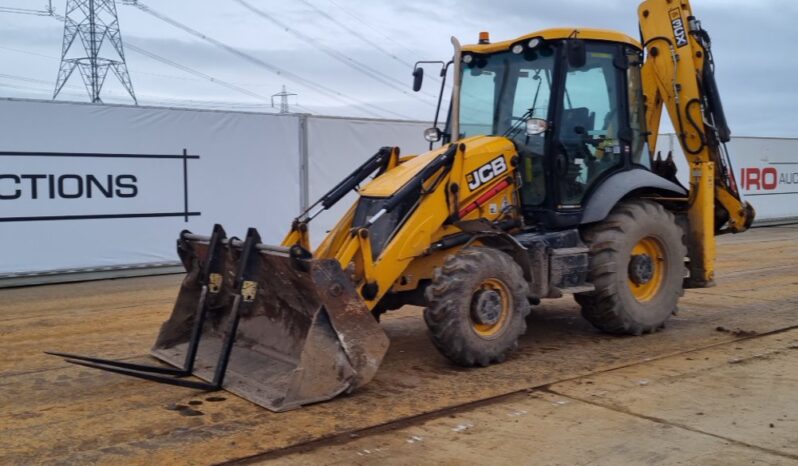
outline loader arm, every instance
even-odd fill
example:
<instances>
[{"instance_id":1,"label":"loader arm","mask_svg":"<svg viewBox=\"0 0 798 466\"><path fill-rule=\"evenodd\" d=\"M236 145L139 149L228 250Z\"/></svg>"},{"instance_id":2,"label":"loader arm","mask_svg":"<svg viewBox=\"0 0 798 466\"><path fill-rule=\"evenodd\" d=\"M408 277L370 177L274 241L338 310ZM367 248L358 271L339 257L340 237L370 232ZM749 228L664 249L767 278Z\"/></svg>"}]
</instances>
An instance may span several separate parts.
<instances>
[{"instance_id":1,"label":"loader arm","mask_svg":"<svg viewBox=\"0 0 798 466\"><path fill-rule=\"evenodd\" d=\"M373 310L383 297L396 286L403 288L415 288L420 278L418 273L405 273L412 263L427 259L439 264L438 249L434 245L447 237L466 236L457 224L462 221L474 221L483 218L498 225L515 225L511 220L518 217L518 211L506 212L496 208L500 205L517 205L515 171L512 160L516 155L514 146L506 138L482 137L442 147L418 156L399 159L397 148L385 148L387 164L384 170L380 169L373 180L367 181L365 176L351 176L346 179L359 180L338 185L350 190L357 184L360 198L338 222L311 255L315 259L335 260L349 275L368 309ZM283 243L283 247L294 248L300 246L306 249L309 241L306 224L314 215L302 215L295 223ZM497 175L474 189L468 188L467 174L479 169L487 173L498 167ZM366 163L366 171L359 169L354 172L370 174L377 166ZM336 201L344 196L328 196Z\"/></svg>"},{"instance_id":2,"label":"loader arm","mask_svg":"<svg viewBox=\"0 0 798 466\"><path fill-rule=\"evenodd\" d=\"M695 287L711 286L714 278L715 234L738 233L747 230L753 221L755 213L752 207L741 199L725 143L729 141L730 136L714 77L714 65L709 36L693 15L689 0L646 0L638 7L641 37L646 56L642 69L643 88L647 106L648 140L651 152L655 153L662 107L666 107L690 169L687 241L691 276L688 285Z\"/></svg>"}]
</instances>

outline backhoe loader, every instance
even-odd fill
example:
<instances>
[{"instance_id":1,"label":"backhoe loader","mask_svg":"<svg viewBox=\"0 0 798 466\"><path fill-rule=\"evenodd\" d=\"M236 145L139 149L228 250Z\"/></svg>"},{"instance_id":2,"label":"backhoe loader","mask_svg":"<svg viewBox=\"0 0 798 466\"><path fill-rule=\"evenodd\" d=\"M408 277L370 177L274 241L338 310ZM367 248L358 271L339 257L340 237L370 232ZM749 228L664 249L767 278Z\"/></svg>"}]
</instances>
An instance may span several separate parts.
<instances>
[{"instance_id":1,"label":"backhoe loader","mask_svg":"<svg viewBox=\"0 0 798 466\"><path fill-rule=\"evenodd\" d=\"M163 325L151 354L177 368L157 367L58 353L70 362L166 383L207 390L223 388L274 411L287 410L352 391L372 380L390 344L378 321L381 314L408 304L421 306L432 342L450 361L463 366L485 366L506 360L527 328L527 313L542 299L573 294L585 318L605 333L639 335L659 331L674 312L685 287L709 287L714 283L715 235L745 231L755 218L753 208L741 200L725 145L730 135L716 85L710 37L693 14L688 0L646 0L639 6L640 42L618 32L584 28L550 29L495 43L484 33L477 44L463 46L453 37L454 58L441 64L442 98L447 74L454 80L446 125L425 131L431 150L420 155L402 155L397 147L383 147L296 219L281 246L264 245L253 228L243 240L229 237L218 224L209 237L182 232L176 247L187 272L171 316ZM662 108L666 107L689 164L688 186L680 185L672 158L654 156ZM308 224L355 189L359 198L313 251ZM415 91L422 87L425 62L419 62L413 72Z\"/></svg>"}]
</instances>

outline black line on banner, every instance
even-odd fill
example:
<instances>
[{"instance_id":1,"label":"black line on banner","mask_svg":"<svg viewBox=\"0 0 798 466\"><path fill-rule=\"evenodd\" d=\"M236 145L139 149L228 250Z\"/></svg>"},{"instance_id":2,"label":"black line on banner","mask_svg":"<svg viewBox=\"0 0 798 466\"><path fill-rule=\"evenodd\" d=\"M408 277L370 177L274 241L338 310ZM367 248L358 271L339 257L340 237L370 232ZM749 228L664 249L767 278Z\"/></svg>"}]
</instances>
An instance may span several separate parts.
<instances>
[{"instance_id":1,"label":"black line on banner","mask_svg":"<svg viewBox=\"0 0 798 466\"><path fill-rule=\"evenodd\" d=\"M748 194L744 194L745 197L756 196L762 196L783 195L798 195L798 192L789 192L785 193L762 193Z\"/></svg>"},{"instance_id":2,"label":"black line on banner","mask_svg":"<svg viewBox=\"0 0 798 466\"><path fill-rule=\"evenodd\" d=\"M798 165L798 162L771 162L770 165Z\"/></svg>"},{"instance_id":3,"label":"black line on banner","mask_svg":"<svg viewBox=\"0 0 798 466\"><path fill-rule=\"evenodd\" d=\"M183 177L184 199L184 214L185 212L184 220L186 223L189 221L188 210L188 174L187 176L188 165L187 161L188 159L187 150L185 147L183 150Z\"/></svg>"},{"instance_id":4,"label":"black line on banner","mask_svg":"<svg viewBox=\"0 0 798 466\"><path fill-rule=\"evenodd\" d=\"M106 219L142 218L171 217L189 217L200 216L201 212L189 212L184 212L147 213L135 214L114 214L92 215L77 215L55 216L23 217L12 217L0 218L0 223L5 222L21 222L44 221L79 220Z\"/></svg>"},{"instance_id":5,"label":"black line on banner","mask_svg":"<svg viewBox=\"0 0 798 466\"><path fill-rule=\"evenodd\" d=\"M98 158L130 158L153 159L199 159L200 155L189 155L185 154L177 155L138 154L118 154L96 153L73 153L51 152L0 152L0 156L21 157L53 157Z\"/></svg>"}]
</instances>

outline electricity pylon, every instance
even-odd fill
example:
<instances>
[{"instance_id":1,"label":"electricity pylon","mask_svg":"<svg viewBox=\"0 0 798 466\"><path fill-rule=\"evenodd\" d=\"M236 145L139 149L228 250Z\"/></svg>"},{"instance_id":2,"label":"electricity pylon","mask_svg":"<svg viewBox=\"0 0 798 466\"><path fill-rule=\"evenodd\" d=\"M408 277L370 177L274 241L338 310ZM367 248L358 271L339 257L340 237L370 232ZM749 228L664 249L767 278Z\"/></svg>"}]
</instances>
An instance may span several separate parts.
<instances>
[{"instance_id":1,"label":"electricity pylon","mask_svg":"<svg viewBox=\"0 0 798 466\"><path fill-rule=\"evenodd\" d=\"M101 91L109 69L114 73L133 99L134 103L137 103L131 79L127 69L118 19L115 0L67 0L65 14L61 61L53 98L56 98L74 71L78 69L90 98L92 102L101 103ZM112 59L104 55L103 46L108 42L116 53ZM79 46L74 44L77 37L80 41L83 51L76 54L73 50Z\"/></svg>"}]
</instances>

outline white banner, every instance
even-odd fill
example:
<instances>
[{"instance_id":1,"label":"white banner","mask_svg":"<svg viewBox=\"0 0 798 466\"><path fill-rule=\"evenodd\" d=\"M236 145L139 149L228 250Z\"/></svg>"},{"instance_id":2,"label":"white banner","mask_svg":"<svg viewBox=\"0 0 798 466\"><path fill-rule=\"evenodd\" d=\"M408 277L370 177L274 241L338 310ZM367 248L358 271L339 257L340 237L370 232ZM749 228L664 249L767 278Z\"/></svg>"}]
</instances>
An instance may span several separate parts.
<instances>
[{"instance_id":1,"label":"white banner","mask_svg":"<svg viewBox=\"0 0 798 466\"><path fill-rule=\"evenodd\" d=\"M201 234L209 234L214 223L222 223L230 236L243 236L249 226L258 228L265 242L279 242L299 209L299 117L240 113L25 101L0 101L0 275L91 268L116 267L177 261L175 242L181 230L188 229Z\"/></svg>"},{"instance_id":2,"label":"white banner","mask_svg":"<svg viewBox=\"0 0 798 466\"><path fill-rule=\"evenodd\" d=\"M734 137L727 145L738 186L743 197L747 201L755 208L757 214L755 224L770 223L798 219L798 139ZM660 135L657 149L665 157L669 151L673 151L680 181L687 186L688 174L687 164L675 134Z\"/></svg>"}]
</instances>

